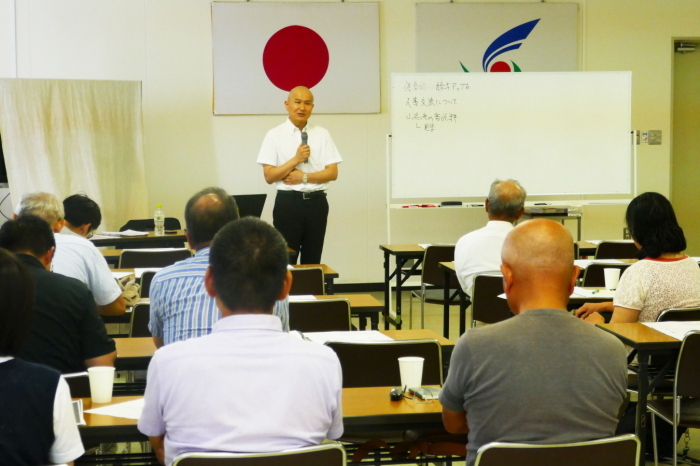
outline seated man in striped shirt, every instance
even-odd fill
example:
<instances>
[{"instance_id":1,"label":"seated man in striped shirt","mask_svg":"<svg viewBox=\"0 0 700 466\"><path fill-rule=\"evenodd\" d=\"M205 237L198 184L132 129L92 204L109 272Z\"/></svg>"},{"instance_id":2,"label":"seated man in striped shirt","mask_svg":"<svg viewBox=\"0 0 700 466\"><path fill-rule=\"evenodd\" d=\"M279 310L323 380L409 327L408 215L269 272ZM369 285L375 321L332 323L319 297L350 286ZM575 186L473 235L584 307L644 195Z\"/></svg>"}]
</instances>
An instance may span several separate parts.
<instances>
[{"instance_id":1,"label":"seated man in striped shirt","mask_svg":"<svg viewBox=\"0 0 700 466\"><path fill-rule=\"evenodd\" d=\"M211 332L213 325L220 319L220 313L213 298L208 295L204 287L204 275L209 263L210 244L215 235L224 225L239 218L238 210L234 198L220 188L211 187L202 190L190 198L185 209L186 236L190 248L197 252L194 257L181 261L158 272L153 279L150 289L150 317L149 328L156 346L160 347L174 342L207 335ZM284 331L288 331L288 299L276 303L274 314L281 318Z\"/></svg>"}]
</instances>

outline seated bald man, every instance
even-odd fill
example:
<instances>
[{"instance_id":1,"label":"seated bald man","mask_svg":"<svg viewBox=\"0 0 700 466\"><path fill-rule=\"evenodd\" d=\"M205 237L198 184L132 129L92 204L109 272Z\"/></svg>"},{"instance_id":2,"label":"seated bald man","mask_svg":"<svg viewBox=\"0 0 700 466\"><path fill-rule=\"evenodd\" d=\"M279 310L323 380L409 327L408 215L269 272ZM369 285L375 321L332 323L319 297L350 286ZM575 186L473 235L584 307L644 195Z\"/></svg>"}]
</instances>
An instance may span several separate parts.
<instances>
[{"instance_id":1,"label":"seated bald man","mask_svg":"<svg viewBox=\"0 0 700 466\"><path fill-rule=\"evenodd\" d=\"M532 220L516 226L507 236L502 251L502 270L508 303L515 317L504 322L468 330L459 340L452 355L449 374L439 398L443 407L443 421L447 430L454 433L468 433L467 465L473 465L479 448L491 441L535 444L557 444L591 440L613 435L618 422L617 415L625 397L627 365L626 352L621 342L613 336L574 317L565 310L578 275L578 268L573 265L573 238L563 226L551 220Z\"/></svg>"}]
</instances>

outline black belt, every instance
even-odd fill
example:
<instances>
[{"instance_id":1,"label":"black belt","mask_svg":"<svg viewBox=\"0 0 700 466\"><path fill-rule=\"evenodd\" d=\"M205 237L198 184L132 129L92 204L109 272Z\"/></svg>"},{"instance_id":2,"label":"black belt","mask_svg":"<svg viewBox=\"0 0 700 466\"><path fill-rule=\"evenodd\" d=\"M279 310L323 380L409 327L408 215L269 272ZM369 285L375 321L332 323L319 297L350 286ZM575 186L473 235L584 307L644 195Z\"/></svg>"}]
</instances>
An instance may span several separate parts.
<instances>
[{"instance_id":1,"label":"black belt","mask_svg":"<svg viewBox=\"0 0 700 466\"><path fill-rule=\"evenodd\" d=\"M276 194L280 195L293 196L298 197L304 200L306 200L318 197L326 197L327 193L323 190L308 192L293 191L289 190L285 191L279 189Z\"/></svg>"}]
</instances>

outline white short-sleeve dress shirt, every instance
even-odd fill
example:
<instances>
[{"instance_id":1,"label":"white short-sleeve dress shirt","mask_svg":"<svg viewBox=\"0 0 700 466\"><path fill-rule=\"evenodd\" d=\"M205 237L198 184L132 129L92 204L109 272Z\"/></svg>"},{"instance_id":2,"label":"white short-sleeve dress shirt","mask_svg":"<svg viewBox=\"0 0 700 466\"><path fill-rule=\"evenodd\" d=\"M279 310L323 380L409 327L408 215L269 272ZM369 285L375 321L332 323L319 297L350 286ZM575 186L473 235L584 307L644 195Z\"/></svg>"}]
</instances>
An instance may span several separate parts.
<instances>
[{"instance_id":1,"label":"white short-sleeve dress shirt","mask_svg":"<svg viewBox=\"0 0 700 466\"><path fill-rule=\"evenodd\" d=\"M121 289L114 278L104 257L91 241L77 235L69 230L69 233L55 234L56 250L52 264L53 272L77 279L85 284L91 291L98 305L107 305L116 300L121 294Z\"/></svg>"},{"instance_id":2,"label":"white short-sleeve dress shirt","mask_svg":"<svg viewBox=\"0 0 700 466\"><path fill-rule=\"evenodd\" d=\"M149 366L144 409L138 423L139 431L148 436L165 435L165 459L168 466L177 455L186 451L271 452L321 443L325 439L335 439L342 435L342 375L339 361L335 353L329 348L283 332L279 318L269 314L245 314L224 317L215 324L211 334L165 346L156 352Z\"/></svg>"},{"instance_id":3,"label":"white short-sleeve dress shirt","mask_svg":"<svg viewBox=\"0 0 700 466\"><path fill-rule=\"evenodd\" d=\"M263 165L280 166L294 157L301 142L301 132L288 118L284 123L268 131L264 139L256 162ZM310 156L307 162L299 164L295 167L305 173L314 173L324 170L327 165L341 163L342 159L328 131L321 127L307 123L304 129L308 135L308 144L310 148ZM279 181L274 184L278 191L289 191L293 190L307 192L324 190L328 189L329 183L316 184L312 183L292 185L285 185L283 181Z\"/></svg>"},{"instance_id":4,"label":"white short-sleeve dress shirt","mask_svg":"<svg viewBox=\"0 0 700 466\"><path fill-rule=\"evenodd\" d=\"M455 249L455 267L458 280L462 288L468 295L472 296L474 277L479 274L490 273L500 273L501 257L501 250L507 234L514 228L510 222L492 220L484 227L466 234L457 243Z\"/></svg>"}]
</instances>

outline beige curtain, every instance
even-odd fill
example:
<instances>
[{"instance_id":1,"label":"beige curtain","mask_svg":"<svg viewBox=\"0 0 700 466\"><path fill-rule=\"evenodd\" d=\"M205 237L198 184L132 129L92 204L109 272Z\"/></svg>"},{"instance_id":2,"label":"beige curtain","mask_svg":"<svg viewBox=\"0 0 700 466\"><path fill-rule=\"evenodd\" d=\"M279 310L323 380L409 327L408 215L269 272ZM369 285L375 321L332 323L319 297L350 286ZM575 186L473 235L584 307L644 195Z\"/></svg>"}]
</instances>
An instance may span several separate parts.
<instances>
[{"instance_id":1,"label":"beige curtain","mask_svg":"<svg viewBox=\"0 0 700 466\"><path fill-rule=\"evenodd\" d=\"M116 230L129 219L148 217L142 137L141 94L141 83L128 81L54 80L46 79L0 79L0 131L13 201L16 205L22 193L40 191L53 193L61 200L74 193L85 193L99 204L102 211L103 221L99 230Z\"/></svg>"}]
</instances>

